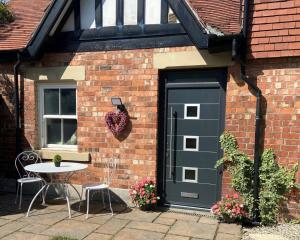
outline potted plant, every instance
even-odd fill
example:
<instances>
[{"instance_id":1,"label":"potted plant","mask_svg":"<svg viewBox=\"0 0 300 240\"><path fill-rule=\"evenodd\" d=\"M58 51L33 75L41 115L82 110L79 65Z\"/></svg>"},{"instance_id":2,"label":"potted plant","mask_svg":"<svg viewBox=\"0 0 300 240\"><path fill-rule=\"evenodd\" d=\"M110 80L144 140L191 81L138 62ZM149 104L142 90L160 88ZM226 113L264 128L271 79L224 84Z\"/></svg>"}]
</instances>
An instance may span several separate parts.
<instances>
[{"instance_id":1,"label":"potted plant","mask_svg":"<svg viewBox=\"0 0 300 240\"><path fill-rule=\"evenodd\" d=\"M143 179L136 184L131 187L129 191L130 195L132 199L132 202L142 210L149 210L153 209L157 206L157 202L160 198L157 196L155 183L151 180L147 179Z\"/></svg>"},{"instance_id":2,"label":"potted plant","mask_svg":"<svg viewBox=\"0 0 300 240\"><path fill-rule=\"evenodd\" d=\"M57 154L57 155L54 156L53 160L55 167L60 167L62 161L62 157L61 156Z\"/></svg>"},{"instance_id":3,"label":"potted plant","mask_svg":"<svg viewBox=\"0 0 300 240\"><path fill-rule=\"evenodd\" d=\"M232 195L234 196L230 196L227 194L226 196L222 198L222 200L216 203L212 208L212 213L220 220L227 223L240 222L242 222L246 220L248 216L247 210L245 208L244 204L240 203L239 200L239 195L237 194Z\"/></svg>"}]
</instances>

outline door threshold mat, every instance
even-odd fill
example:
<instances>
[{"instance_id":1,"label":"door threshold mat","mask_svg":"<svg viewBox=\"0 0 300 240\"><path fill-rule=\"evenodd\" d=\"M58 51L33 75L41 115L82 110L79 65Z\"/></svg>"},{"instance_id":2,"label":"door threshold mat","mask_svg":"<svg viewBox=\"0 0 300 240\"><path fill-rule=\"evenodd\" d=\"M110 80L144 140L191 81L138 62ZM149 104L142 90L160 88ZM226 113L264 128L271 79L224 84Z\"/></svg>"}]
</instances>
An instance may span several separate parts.
<instances>
[{"instance_id":1,"label":"door threshold mat","mask_svg":"<svg viewBox=\"0 0 300 240\"><path fill-rule=\"evenodd\" d=\"M181 214L185 215L198 216L203 217L207 217L215 219L215 217L211 212L207 211L191 209L178 208L174 207L161 207L160 210L164 212L173 213Z\"/></svg>"}]
</instances>

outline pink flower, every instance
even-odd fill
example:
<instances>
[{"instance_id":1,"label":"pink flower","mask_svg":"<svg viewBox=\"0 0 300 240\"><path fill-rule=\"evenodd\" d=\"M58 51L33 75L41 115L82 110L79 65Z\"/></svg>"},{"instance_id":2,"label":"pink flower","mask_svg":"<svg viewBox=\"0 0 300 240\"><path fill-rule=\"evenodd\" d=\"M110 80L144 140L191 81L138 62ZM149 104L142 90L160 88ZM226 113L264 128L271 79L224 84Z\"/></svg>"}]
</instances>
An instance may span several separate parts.
<instances>
[{"instance_id":1,"label":"pink flower","mask_svg":"<svg viewBox=\"0 0 300 240\"><path fill-rule=\"evenodd\" d=\"M152 200L151 202L152 204L156 204L158 202L156 200Z\"/></svg>"},{"instance_id":2,"label":"pink flower","mask_svg":"<svg viewBox=\"0 0 300 240\"><path fill-rule=\"evenodd\" d=\"M228 193L227 195L226 193L225 198L229 199L230 197Z\"/></svg>"},{"instance_id":3,"label":"pink flower","mask_svg":"<svg viewBox=\"0 0 300 240\"><path fill-rule=\"evenodd\" d=\"M238 200L239 196L238 194L234 194L233 196L236 200L237 198Z\"/></svg>"}]
</instances>

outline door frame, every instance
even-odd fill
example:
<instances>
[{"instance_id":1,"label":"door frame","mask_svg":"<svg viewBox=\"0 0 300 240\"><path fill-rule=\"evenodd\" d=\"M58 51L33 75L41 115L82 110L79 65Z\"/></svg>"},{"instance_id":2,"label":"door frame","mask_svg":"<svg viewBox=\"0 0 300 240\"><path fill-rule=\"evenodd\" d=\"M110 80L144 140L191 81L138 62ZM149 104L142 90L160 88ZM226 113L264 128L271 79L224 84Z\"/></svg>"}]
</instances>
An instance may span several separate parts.
<instances>
[{"instance_id":1,"label":"door frame","mask_svg":"<svg viewBox=\"0 0 300 240\"><path fill-rule=\"evenodd\" d=\"M158 195L161 197L160 204L163 205L165 204L165 191L166 187L165 185L166 167L166 163L165 150L166 146L167 116L167 96L166 92L167 88L167 84L170 85L169 74L179 73L188 75L189 74L205 74L206 76L210 76L217 77L219 83L221 87L221 95L220 104L221 108L220 113L221 115L219 124L220 134L224 133L225 127L226 99L227 77L227 68L202 68L200 69L185 69L167 70L163 70L159 71L158 101L158 120L157 124L158 128L157 139L157 185ZM221 199L222 183L222 177L223 169L221 166L218 170L220 175L217 180L217 184L216 199ZM199 86L200 81L193 81L188 84L184 83L179 86L181 87L188 86ZM223 152L221 149L220 143L218 143L219 147L218 155L219 159L223 157ZM188 208L193 208L195 207L183 206L177 206L175 207ZM208 86L214 82L210 81L206 81Z\"/></svg>"}]
</instances>

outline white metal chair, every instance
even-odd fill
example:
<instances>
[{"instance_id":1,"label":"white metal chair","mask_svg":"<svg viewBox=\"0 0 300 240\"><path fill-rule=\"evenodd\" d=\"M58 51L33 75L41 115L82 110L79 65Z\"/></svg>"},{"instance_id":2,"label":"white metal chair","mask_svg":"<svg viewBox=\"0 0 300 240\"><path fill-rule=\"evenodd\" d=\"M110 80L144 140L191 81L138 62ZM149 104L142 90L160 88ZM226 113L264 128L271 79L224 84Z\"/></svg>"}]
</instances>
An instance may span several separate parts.
<instances>
[{"instance_id":1,"label":"white metal chair","mask_svg":"<svg viewBox=\"0 0 300 240\"><path fill-rule=\"evenodd\" d=\"M21 209L22 203L22 198L23 184L36 183L40 183L42 187L43 183L43 182L41 178L40 178L34 174L25 170L24 167L27 165L37 163L42 163L41 159L38 154L32 151L24 151L17 156L15 160L15 166L17 171L20 178L18 179L17 180L17 191L15 203L17 204L18 198L19 196L19 209Z\"/></svg>"},{"instance_id":2,"label":"white metal chair","mask_svg":"<svg viewBox=\"0 0 300 240\"><path fill-rule=\"evenodd\" d=\"M113 211L111 201L110 190L110 186L112 182L113 177L117 168L117 159L115 158L112 159L108 160L106 164L106 169L105 176L106 174L105 181L101 184L86 184L82 186L81 198L82 200L83 190L84 189L86 189L86 197L87 207L86 218L88 218L89 214L90 196L90 192L93 191L101 191L102 195L102 202L104 207L105 207L104 194L105 189L107 192L109 204L111 212L112 216L113 215Z\"/></svg>"}]
</instances>

